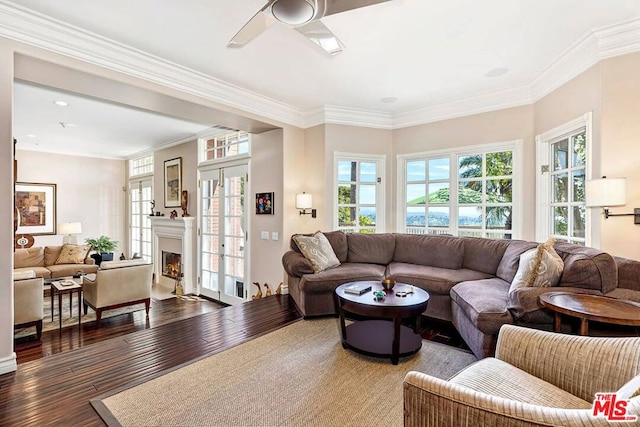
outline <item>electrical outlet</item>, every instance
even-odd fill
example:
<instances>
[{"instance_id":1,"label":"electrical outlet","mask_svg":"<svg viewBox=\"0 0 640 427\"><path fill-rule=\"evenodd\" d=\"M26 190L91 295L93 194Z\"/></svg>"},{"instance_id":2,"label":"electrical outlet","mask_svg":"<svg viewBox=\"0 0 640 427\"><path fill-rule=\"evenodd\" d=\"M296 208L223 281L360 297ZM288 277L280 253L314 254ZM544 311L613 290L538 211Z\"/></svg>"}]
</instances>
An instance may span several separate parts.
<instances>
[{"instance_id":1,"label":"electrical outlet","mask_svg":"<svg viewBox=\"0 0 640 427\"><path fill-rule=\"evenodd\" d=\"M262 231L261 234L261 239L264 240L268 240L269 238L269 232L267 231Z\"/></svg>"},{"instance_id":2,"label":"electrical outlet","mask_svg":"<svg viewBox=\"0 0 640 427\"><path fill-rule=\"evenodd\" d=\"M276 241L279 239L279 233L275 231L271 233L271 240Z\"/></svg>"}]
</instances>

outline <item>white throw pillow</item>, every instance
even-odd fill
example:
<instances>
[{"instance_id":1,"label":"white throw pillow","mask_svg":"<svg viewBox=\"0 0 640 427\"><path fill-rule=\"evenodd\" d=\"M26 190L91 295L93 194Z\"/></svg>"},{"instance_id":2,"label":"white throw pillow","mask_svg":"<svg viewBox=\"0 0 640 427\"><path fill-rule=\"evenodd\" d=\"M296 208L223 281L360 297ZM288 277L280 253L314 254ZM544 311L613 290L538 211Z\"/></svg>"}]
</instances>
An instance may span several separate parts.
<instances>
[{"instance_id":1,"label":"white throw pillow","mask_svg":"<svg viewBox=\"0 0 640 427\"><path fill-rule=\"evenodd\" d=\"M312 236L294 235L293 239L302 253L304 257L308 259L311 263L315 274L328 269L341 265L330 243L326 237L322 232L318 231Z\"/></svg>"},{"instance_id":2,"label":"white throw pillow","mask_svg":"<svg viewBox=\"0 0 640 427\"><path fill-rule=\"evenodd\" d=\"M520 257L519 266L516 274L510 286L509 293L521 287L546 287L557 286L563 271L564 263L562 259L556 252L553 247L554 238L550 238L547 242L539 245L536 249L532 249L523 253Z\"/></svg>"}]
</instances>

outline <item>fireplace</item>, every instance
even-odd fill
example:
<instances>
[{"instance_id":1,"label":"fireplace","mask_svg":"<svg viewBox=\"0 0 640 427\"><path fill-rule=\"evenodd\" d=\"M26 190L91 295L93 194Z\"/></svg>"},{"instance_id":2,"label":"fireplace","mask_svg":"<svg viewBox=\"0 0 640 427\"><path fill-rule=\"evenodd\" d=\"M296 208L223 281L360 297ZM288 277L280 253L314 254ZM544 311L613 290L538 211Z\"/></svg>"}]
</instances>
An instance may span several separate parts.
<instances>
[{"instance_id":1,"label":"fireplace","mask_svg":"<svg viewBox=\"0 0 640 427\"><path fill-rule=\"evenodd\" d=\"M181 268L184 292L186 294L198 292L194 269L196 262L194 255L195 249L193 244L194 230L193 225L194 217L180 217L173 219L162 217L150 217L152 226L152 233L154 261L154 274L156 283L173 289L177 273Z\"/></svg>"},{"instance_id":2,"label":"fireplace","mask_svg":"<svg viewBox=\"0 0 640 427\"><path fill-rule=\"evenodd\" d=\"M181 269L181 254L166 251L162 251L162 275L172 279L176 279Z\"/></svg>"}]
</instances>

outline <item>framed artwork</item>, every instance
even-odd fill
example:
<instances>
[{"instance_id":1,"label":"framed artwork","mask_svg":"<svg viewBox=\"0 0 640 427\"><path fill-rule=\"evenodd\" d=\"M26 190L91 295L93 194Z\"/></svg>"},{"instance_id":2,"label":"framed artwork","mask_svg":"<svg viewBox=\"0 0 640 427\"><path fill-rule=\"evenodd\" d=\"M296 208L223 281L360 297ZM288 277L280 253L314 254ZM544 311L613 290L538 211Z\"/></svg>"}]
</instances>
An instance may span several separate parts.
<instances>
[{"instance_id":1,"label":"framed artwork","mask_svg":"<svg viewBox=\"0 0 640 427\"><path fill-rule=\"evenodd\" d=\"M45 235L56 235L56 184L32 183L25 183L17 182L15 186L15 199L18 222L16 234Z\"/></svg>"},{"instance_id":2,"label":"framed artwork","mask_svg":"<svg viewBox=\"0 0 640 427\"><path fill-rule=\"evenodd\" d=\"M274 199L274 195L273 191L268 193L256 193L256 214L266 214L270 215L274 214L274 209L273 205Z\"/></svg>"},{"instance_id":3,"label":"framed artwork","mask_svg":"<svg viewBox=\"0 0 640 427\"><path fill-rule=\"evenodd\" d=\"M173 207L181 207L182 179L181 157L164 161L164 197L165 199L164 204L166 208Z\"/></svg>"}]
</instances>

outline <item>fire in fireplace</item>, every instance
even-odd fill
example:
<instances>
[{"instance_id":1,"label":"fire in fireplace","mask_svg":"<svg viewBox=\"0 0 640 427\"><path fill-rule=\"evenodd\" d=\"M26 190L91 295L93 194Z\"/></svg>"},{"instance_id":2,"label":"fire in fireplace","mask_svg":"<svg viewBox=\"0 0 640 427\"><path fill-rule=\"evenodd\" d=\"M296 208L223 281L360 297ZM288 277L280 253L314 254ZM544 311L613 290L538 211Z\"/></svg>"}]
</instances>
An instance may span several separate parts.
<instances>
[{"instance_id":1,"label":"fire in fireplace","mask_svg":"<svg viewBox=\"0 0 640 427\"><path fill-rule=\"evenodd\" d=\"M176 279L180 271L181 261L181 254L178 254L170 252L162 251L162 275L169 278Z\"/></svg>"}]
</instances>

